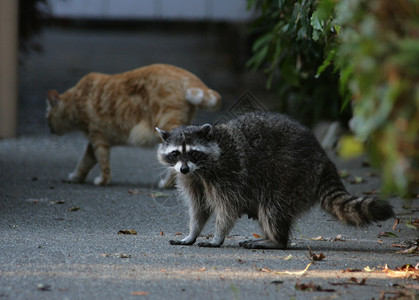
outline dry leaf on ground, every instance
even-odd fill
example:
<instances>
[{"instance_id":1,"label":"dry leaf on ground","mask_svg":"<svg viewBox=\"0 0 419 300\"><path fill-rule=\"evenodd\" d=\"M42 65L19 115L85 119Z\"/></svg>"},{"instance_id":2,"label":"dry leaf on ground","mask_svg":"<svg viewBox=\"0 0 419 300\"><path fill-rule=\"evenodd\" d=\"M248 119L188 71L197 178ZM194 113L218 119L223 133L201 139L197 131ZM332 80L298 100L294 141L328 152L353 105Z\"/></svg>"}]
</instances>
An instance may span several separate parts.
<instances>
[{"instance_id":1,"label":"dry leaf on ground","mask_svg":"<svg viewBox=\"0 0 419 300\"><path fill-rule=\"evenodd\" d=\"M305 275L308 269L312 264L313 263L309 263L304 270L300 271L271 271L270 269L266 268L262 268L260 271L274 274L279 275L293 275L300 276Z\"/></svg>"},{"instance_id":2,"label":"dry leaf on ground","mask_svg":"<svg viewBox=\"0 0 419 300\"><path fill-rule=\"evenodd\" d=\"M335 290L333 289L325 289L318 285L312 282L307 283L305 284L297 282L295 286L296 289L302 291L307 291L311 292L315 291L324 292L335 292Z\"/></svg>"},{"instance_id":3,"label":"dry leaf on ground","mask_svg":"<svg viewBox=\"0 0 419 300\"><path fill-rule=\"evenodd\" d=\"M397 235L391 232L381 232L376 236L379 237L389 237L394 236L392 237L397 237Z\"/></svg>"},{"instance_id":4,"label":"dry leaf on ground","mask_svg":"<svg viewBox=\"0 0 419 300\"><path fill-rule=\"evenodd\" d=\"M362 270L360 269L356 269L348 268L342 271L343 273L352 272L362 272Z\"/></svg>"},{"instance_id":5,"label":"dry leaf on ground","mask_svg":"<svg viewBox=\"0 0 419 300\"><path fill-rule=\"evenodd\" d=\"M256 238L261 238L261 236L255 233L253 233L253 236Z\"/></svg>"},{"instance_id":6,"label":"dry leaf on ground","mask_svg":"<svg viewBox=\"0 0 419 300\"><path fill-rule=\"evenodd\" d=\"M325 239L321 236L316 236L318 237L310 238L310 240L317 241L324 241Z\"/></svg>"},{"instance_id":7,"label":"dry leaf on ground","mask_svg":"<svg viewBox=\"0 0 419 300\"><path fill-rule=\"evenodd\" d=\"M400 220L397 218L395 221L394 226L393 224L392 230L395 230L396 226L399 224Z\"/></svg>"},{"instance_id":8,"label":"dry leaf on ground","mask_svg":"<svg viewBox=\"0 0 419 300\"><path fill-rule=\"evenodd\" d=\"M145 296L149 294L149 292L143 291L135 291L131 293L131 295L136 296Z\"/></svg>"},{"instance_id":9,"label":"dry leaf on ground","mask_svg":"<svg viewBox=\"0 0 419 300\"><path fill-rule=\"evenodd\" d=\"M128 230L122 230L118 231L118 234L131 235L137 235L137 234L136 230L132 229Z\"/></svg>"},{"instance_id":10,"label":"dry leaf on ground","mask_svg":"<svg viewBox=\"0 0 419 300\"><path fill-rule=\"evenodd\" d=\"M320 261L324 259L325 257L326 256L322 253L318 254L313 253L310 247L309 248L309 258L314 261Z\"/></svg>"},{"instance_id":11,"label":"dry leaf on ground","mask_svg":"<svg viewBox=\"0 0 419 300\"><path fill-rule=\"evenodd\" d=\"M118 258L131 258L131 255L130 254L120 253L115 253L114 256Z\"/></svg>"},{"instance_id":12,"label":"dry leaf on ground","mask_svg":"<svg viewBox=\"0 0 419 300\"><path fill-rule=\"evenodd\" d=\"M383 270L389 277L406 278L417 280L419 279L419 263L415 266L408 264L406 264L401 267L398 267L393 270L392 270L386 265Z\"/></svg>"}]
</instances>

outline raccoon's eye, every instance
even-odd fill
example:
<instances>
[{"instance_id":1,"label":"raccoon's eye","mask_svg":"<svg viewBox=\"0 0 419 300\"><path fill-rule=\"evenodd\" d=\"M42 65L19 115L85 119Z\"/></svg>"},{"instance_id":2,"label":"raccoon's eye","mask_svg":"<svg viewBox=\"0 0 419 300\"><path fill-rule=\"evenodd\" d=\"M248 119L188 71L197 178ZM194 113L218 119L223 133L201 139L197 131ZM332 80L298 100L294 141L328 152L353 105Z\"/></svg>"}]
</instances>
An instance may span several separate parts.
<instances>
[{"instance_id":1,"label":"raccoon's eye","mask_svg":"<svg viewBox=\"0 0 419 300\"><path fill-rule=\"evenodd\" d=\"M196 161L198 160L202 160L206 157L209 156L205 153L200 151L194 150L190 150L188 153L188 154L192 159Z\"/></svg>"},{"instance_id":2,"label":"raccoon's eye","mask_svg":"<svg viewBox=\"0 0 419 300\"><path fill-rule=\"evenodd\" d=\"M173 160L177 158L180 154L180 152L176 150L175 150L171 152L167 155L167 157L169 160Z\"/></svg>"}]
</instances>

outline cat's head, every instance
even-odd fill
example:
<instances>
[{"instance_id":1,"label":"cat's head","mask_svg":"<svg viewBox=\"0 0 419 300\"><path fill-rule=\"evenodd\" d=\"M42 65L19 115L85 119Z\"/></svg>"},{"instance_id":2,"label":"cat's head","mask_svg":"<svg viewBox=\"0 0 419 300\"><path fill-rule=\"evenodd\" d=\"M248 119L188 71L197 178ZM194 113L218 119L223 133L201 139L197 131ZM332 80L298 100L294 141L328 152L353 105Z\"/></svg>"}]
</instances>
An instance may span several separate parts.
<instances>
[{"instance_id":1,"label":"cat's head","mask_svg":"<svg viewBox=\"0 0 419 300\"><path fill-rule=\"evenodd\" d=\"M61 97L56 90L50 90L47 94L47 103L46 116L49 127L52 133L56 134L61 135L69 131L72 127L70 123L66 114L65 105L61 99Z\"/></svg>"},{"instance_id":2,"label":"cat's head","mask_svg":"<svg viewBox=\"0 0 419 300\"><path fill-rule=\"evenodd\" d=\"M178 173L185 175L191 174L197 170L209 170L215 162L219 159L220 153L220 149L213 135L213 127L208 124L200 126L190 126L177 128L170 132L169 132L156 128L163 143L159 146L157 155L160 162L172 168Z\"/></svg>"}]
</instances>

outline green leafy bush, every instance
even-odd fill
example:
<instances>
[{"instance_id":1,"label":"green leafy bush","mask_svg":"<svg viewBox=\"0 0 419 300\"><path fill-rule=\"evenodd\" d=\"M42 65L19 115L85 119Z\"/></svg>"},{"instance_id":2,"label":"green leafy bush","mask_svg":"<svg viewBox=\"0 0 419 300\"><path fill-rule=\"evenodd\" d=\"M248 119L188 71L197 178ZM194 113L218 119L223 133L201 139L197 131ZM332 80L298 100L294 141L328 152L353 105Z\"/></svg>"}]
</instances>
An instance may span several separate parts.
<instances>
[{"instance_id":1,"label":"green leafy bush","mask_svg":"<svg viewBox=\"0 0 419 300\"><path fill-rule=\"evenodd\" d=\"M341 77L341 85L348 87L352 101L354 115L351 126L357 136L364 141L368 141L370 155L374 164L383 170L383 192L387 194L395 192L401 195L417 191L419 182L419 0L383 0L379 1L357 0L342 0L337 3L335 23L343 27L339 37L339 42L336 46L336 65L344 76Z\"/></svg>"},{"instance_id":2,"label":"green leafy bush","mask_svg":"<svg viewBox=\"0 0 419 300\"><path fill-rule=\"evenodd\" d=\"M253 7L261 12L261 16L257 21L254 28L260 33L253 46L253 55L248 63L248 67L259 68L264 67L269 75L268 86L275 84L279 87L283 111L289 112L286 105L292 98L298 110L304 107L317 117L331 116L336 117L342 108L353 107L353 116L351 126L357 137L365 142L373 164L383 171L383 194L397 193L403 195L418 193L419 183L419 0L348 0L292 1L282 0L276 1L248 0L249 7ZM275 80L277 73L279 80Z\"/></svg>"},{"instance_id":3,"label":"green leafy bush","mask_svg":"<svg viewBox=\"0 0 419 300\"><path fill-rule=\"evenodd\" d=\"M323 63L326 47L335 37L337 28L322 20L323 16L315 15L316 1L312 0L301 0L297 1L283 0L248 0L248 6L258 11L261 16L253 23L252 30L256 37L252 49L253 54L246 65L252 69L264 69L268 76L267 83L268 88L278 88L278 110L291 114L307 123L311 123L320 119L333 119L340 118L345 121L350 118L350 112L347 108L343 114L341 110L343 101L338 91L338 85L339 75L325 65L322 73L318 75L318 69Z\"/></svg>"}]
</instances>

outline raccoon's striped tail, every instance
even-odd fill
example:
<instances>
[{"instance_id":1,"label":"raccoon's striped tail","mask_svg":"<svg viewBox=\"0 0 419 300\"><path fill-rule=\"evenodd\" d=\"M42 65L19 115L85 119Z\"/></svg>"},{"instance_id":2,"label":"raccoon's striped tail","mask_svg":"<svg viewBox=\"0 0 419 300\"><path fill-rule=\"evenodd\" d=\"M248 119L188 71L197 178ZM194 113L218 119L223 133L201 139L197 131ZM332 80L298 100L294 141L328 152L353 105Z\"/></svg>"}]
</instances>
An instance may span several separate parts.
<instances>
[{"instance_id":1,"label":"raccoon's striped tail","mask_svg":"<svg viewBox=\"0 0 419 300\"><path fill-rule=\"evenodd\" d=\"M328 169L323 171L323 175L317 192L320 199L322 208L341 221L349 225L360 226L367 225L373 222L383 221L395 216L391 205L386 202L375 197L360 197L349 194L344 187L334 166Z\"/></svg>"},{"instance_id":2,"label":"raccoon's striped tail","mask_svg":"<svg viewBox=\"0 0 419 300\"><path fill-rule=\"evenodd\" d=\"M221 97L216 91L206 88L191 87L186 89L185 97L187 101L201 109L210 110L215 110L219 108L221 104Z\"/></svg>"}]
</instances>

